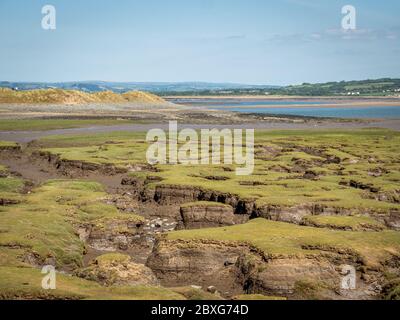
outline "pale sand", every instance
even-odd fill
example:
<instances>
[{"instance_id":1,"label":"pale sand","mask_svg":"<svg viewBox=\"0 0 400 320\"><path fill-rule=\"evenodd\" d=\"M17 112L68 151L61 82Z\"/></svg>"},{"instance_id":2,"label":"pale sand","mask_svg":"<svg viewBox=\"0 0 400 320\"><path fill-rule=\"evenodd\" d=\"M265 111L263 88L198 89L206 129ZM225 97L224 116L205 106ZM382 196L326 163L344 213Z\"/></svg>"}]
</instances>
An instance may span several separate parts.
<instances>
[{"instance_id":1,"label":"pale sand","mask_svg":"<svg viewBox=\"0 0 400 320\"><path fill-rule=\"evenodd\" d=\"M225 108L239 107L252 108L256 109L269 107L278 108L302 108L307 107L335 108L358 107L364 107L373 106L375 107L400 106L400 98L390 97L381 98L371 97L356 98L342 97L308 97L286 96L185 96L169 96L164 98L169 100L178 99L189 99L194 101L192 102L200 101L206 99L211 101L204 104L205 107L212 108L212 107ZM268 105L263 104L248 106L242 106L236 105L228 106L212 105L212 100L227 100L226 103L229 103L230 100L251 101L263 100L272 101L289 101L293 102L300 101L321 102L321 104L302 104ZM180 102L175 100L175 103L185 105L184 101ZM190 107L190 101L186 105Z\"/></svg>"}]
</instances>

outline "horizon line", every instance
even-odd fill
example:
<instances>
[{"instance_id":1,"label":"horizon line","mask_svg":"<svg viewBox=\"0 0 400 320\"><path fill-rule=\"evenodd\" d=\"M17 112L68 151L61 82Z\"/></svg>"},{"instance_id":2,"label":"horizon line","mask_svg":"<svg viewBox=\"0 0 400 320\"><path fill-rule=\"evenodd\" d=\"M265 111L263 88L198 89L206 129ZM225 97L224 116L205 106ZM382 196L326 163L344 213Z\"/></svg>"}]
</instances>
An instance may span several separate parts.
<instances>
[{"instance_id":1,"label":"horizon line","mask_svg":"<svg viewBox=\"0 0 400 320\"><path fill-rule=\"evenodd\" d=\"M101 82L106 83L129 84L183 84L187 83L204 84L215 84L234 85L257 86L261 87L263 86L276 87L280 87L301 85L305 83L309 84L313 84L334 83L360 81L373 81L386 79L393 80L400 79L400 75L399 77L387 77L367 78L347 80L336 80L313 82L309 82L305 81L301 83L277 85L278 84L254 84L242 82L206 81L124 81L102 80L77 80L55 81L26 81L20 80L16 81L4 80L0 80L0 83L21 83L44 84L51 84L74 83L82 83Z\"/></svg>"}]
</instances>

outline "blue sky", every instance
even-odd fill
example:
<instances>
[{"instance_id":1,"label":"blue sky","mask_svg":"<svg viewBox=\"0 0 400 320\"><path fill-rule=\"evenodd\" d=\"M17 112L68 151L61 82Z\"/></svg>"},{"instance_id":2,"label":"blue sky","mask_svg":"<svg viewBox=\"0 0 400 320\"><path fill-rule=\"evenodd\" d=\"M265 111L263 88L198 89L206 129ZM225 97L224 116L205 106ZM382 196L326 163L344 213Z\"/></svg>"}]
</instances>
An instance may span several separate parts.
<instances>
[{"instance_id":1,"label":"blue sky","mask_svg":"<svg viewBox=\"0 0 400 320\"><path fill-rule=\"evenodd\" d=\"M286 84L386 77L400 77L400 1L396 0L328 0L167 0L82 0L0 0L0 80L19 81L65 81L88 80L125 81L195 81L228 82L260 84ZM341 7L347 3L357 8L357 29L345 35L341 29ZM41 28L41 7L47 4L55 5L57 12L57 30L47 31Z\"/></svg>"}]
</instances>

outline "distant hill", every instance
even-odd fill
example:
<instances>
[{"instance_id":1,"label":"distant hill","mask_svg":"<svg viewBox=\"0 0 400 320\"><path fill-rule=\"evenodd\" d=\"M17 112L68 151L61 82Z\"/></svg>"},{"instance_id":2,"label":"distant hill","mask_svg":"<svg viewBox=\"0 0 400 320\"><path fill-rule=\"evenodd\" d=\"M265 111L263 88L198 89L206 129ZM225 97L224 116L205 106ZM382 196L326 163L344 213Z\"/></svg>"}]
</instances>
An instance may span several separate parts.
<instances>
[{"instance_id":1,"label":"distant hill","mask_svg":"<svg viewBox=\"0 0 400 320\"><path fill-rule=\"evenodd\" d=\"M323 96L330 95L334 96L338 95L343 96L360 96L364 95L377 96L384 96L395 95L400 96L400 79L383 78L381 79L372 80L352 81L331 82L314 84L306 83L299 85L287 86L273 91L273 93L278 93L288 95L317 96Z\"/></svg>"},{"instance_id":2,"label":"distant hill","mask_svg":"<svg viewBox=\"0 0 400 320\"><path fill-rule=\"evenodd\" d=\"M220 91L233 89L237 90L241 89L248 90L255 88L261 89L278 88L278 86L237 84L233 83L219 83L197 82L171 82L114 82L94 81L72 82L49 83L37 82L16 82L0 81L0 87L8 88L18 90L49 89L54 89L54 88L70 90L77 90L87 92L91 92L112 91L118 93L122 93L134 90L151 92L156 94L163 93L199 92L208 90L211 91Z\"/></svg>"},{"instance_id":3,"label":"distant hill","mask_svg":"<svg viewBox=\"0 0 400 320\"><path fill-rule=\"evenodd\" d=\"M20 91L39 89L53 89L74 90L83 93L92 93L109 92L103 95L110 96L110 92L122 94L133 91L145 91L153 93L159 96L174 95L195 95L199 96L210 95L278 95L301 96L400 96L400 79L383 78L374 80L347 81L320 83L313 84L309 83L304 83L300 85L279 86L265 85L253 85L229 83L187 82L170 83L166 82L114 82L94 81L72 82L49 83L35 82L14 82L0 81L0 88L7 88ZM115 96L111 99L122 99Z\"/></svg>"},{"instance_id":4,"label":"distant hill","mask_svg":"<svg viewBox=\"0 0 400 320\"><path fill-rule=\"evenodd\" d=\"M0 103L39 104L69 104L73 105L103 103L113 103L118 104L129 103L155 105L167 105L169 103L163 99L153 94L139 91L129 91L122 94L109 91L104 91L91 93L75 90L53 89L44 89L20 91L7 88L0 88Z\"/></svg>"}]
</instances>

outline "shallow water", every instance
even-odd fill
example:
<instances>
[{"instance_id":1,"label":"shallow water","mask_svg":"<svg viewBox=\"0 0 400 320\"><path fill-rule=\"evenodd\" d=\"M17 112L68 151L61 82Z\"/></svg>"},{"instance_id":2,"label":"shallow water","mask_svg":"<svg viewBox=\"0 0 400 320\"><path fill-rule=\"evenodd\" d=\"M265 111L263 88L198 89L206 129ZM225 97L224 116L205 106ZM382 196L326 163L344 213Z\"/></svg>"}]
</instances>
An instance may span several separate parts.
<instances>
[{"instance_id":1,"label":"shallow water","mask_svg":"<svg viewBox=\"0 0 400 320\"><path fill-rule=\"evenodd\" d=\"M244 106L260 106L265 105L270 106L299 105L321 105L328 104L328 102L322 101L308 101L286 100L274 100L252 99L236 99L230 98L222 99L200 99L180 98L178 99L171 99L168 101L180 104L184 104L192 106L213 106L220 107L230 106L235 107Z\"/></svg>"},{"instance_id":2,"label":"shallow water","mask_svg":"<svg viewBox=\"0 0 400 320\"><path fill-rule=\"evenodd\" d=\"M317 107L312 105L332 105L332 101L328 102L324 101L286 100L241 99L228 98L224 99L189 99L181 98L171 100L172 102L191 106L209 108L220 110L231 111L246 113L259 113L275 115L287 115L300 116L321 117L344 118L382 119L400 119L400 106L384 106L379 104L370 106L355 106L327 107L329 106ZM281 106L290 106L284 108ZM256 108L255 106L261 106Z\"/></svg>"},{"instance_id":3,"label":"shallow water","mask_svg":"<svg viewBox=\"0 0 400 320\"><path fill-rule=\"evenodd\" d=\"M274 107L260 108L230 107L228 108L213 107L213 108L245 113L261 113L265 114L288 115L302 116L321 117L351 118L390 119L400 119L400 106L369 106L367 107L325 107L321 108L315 107L289 108L272 108Z\"/></svg>"}]
</instances>

